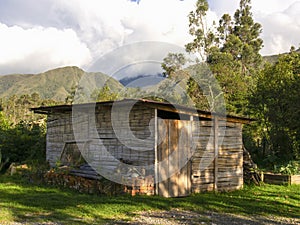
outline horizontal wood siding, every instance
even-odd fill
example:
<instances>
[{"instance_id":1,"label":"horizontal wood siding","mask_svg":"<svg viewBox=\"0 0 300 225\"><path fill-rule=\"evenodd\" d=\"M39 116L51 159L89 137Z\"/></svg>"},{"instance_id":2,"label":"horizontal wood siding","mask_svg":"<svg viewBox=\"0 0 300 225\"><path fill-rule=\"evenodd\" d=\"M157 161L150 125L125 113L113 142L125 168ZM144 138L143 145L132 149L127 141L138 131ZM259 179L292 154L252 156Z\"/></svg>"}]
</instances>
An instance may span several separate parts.
<instances>
[{"instance_id":1,"label":"horizontal wood siding","mask_svg":"<svg viewBox=\"0 0 300 225\"><path fill-rule=\"evenodd\" d=\"M194 155L192 159L192 188L193 192L211 191L214 190L214 181L217 181L217 190L222 191L240 189L243 185L243 162L242 139L242 128L241 124L237 123L221 121L218 122L219 128L219 135L218 139L219 145L218 154L216 160L216 166L214 163L214 155L215 151L214 146L214 132L213 121L194 121L193 132L192 132L194 144L196 146ZM217 179L214 178L215 174L217 174ZM214 171L216 167L218 171Z\"/></svg>"},{"instance_id":2,"label":"horizontal wood siding","mask_svg":"<svg viewBox=\"0 0 300 225\"><path fill-rule=\"evenodd\" d=\"M72 113L69 112L65 113L60 113L52 114L48 115L47 125L46 146L46 158L48 162L49 162L51 166L55 166L56 164L60 159L63 150L67 141L74 140L74 137L72 127L71 114Z\"/></svg>"},{"instance_id":3,"label":"horizontal wood siding","mask_svg":"<svg viewBox=\"0 0 300 225\"><path fill-rule=\"evenodd\" d=\"M194 152L195 151L191 160L192 162L192 191L197 193L203 191L208 191L213 190L214 186L214 141L213 136L214 132L212 128L212 121L201 121L193 120L192 123L192 139L194 148Z\"/></svg>"},{"instance_id":4,"label":"horizontal wood siding","mask_svg":"<svg viewBox=\"0 0 300 225\"><path fill-rule=\"evenodd\" d=\"M92 161L93 167L100 167L106 171L115 171L121 161L126 164L138 167L146 167L149 165L154 165L154 109L150 109L136 104L131 110L128 118L127 119L122 110L118 111L114 118L114 123L112 123L111 112L112 108L108 106L98 106L96 112L96 129L92 130L89 135L91 140L89 153L92 157ZM129 131L133 133L133 138L129 136ZM154 176L154 171L147 171L149 173ZM128 132L128 120L130 129ZM150 133L152 129L153 134Z\"/></svg>"},{"instance_id":5,"label":"horizontal wood siding","mask_svg":"<svg viewBox=\"0 0 300 225\"><path fill-rule=\"evenodd\" d=\"M289 175L279 174L263 173L262 178L263 176L263 182L270 184L290 184L288 185L295 184L300 184L300 175Z\"/></svg>"},{"instance_id":6,"label":"horizontal wood siding","mask_svg":"<svg viewBox=\"0 0 300 225\"><path fill-rule=\"evenodd\" d=\"M136 166L145 166L154 164L154 119L154 109L143 107L145 106L135 105L130 112L129 117L130 125L130 129L134 136L133 140L126 139L127 132L125 122L129 119L124 117L121 109L116 117L119 121L116 122L117 126L113 127L111 120L111 106L99 106L94 110L87 109L86 112L82 112L75 119L71 112L51 114L48 116L47 131L47 158L51 166L55 166L56 162L59 160L66 145L70 143L76 143L75 137L79 138L77 144L81 150L84 150L83 155L92 166L97 169L101 167L111 172L115 170L121 159L124 163ZM122 138L127 140L127 145L121 142L113 129L120 131ZM73 135L73 126L76 127L75 131L81 133ZM135 140L144 140L149 139L140 143ZM134 145L134 149L129 147ZM152 129L153 134L150 133ZM154 174L155 171L150 172Z\"/></svg>"},{"instance_id":7,"label":"horizontal wood siding","mask_svg":"<svg viewBox=\"0 0 300 225\"><path fill-rule=\"evenodd\" d=\"M220 144L218 159L218 190L221 191L235 190L243 187L243 153L242 130L242 124L230 122L219 121L220 132L224 131L224 136L223 140L219 140L219 146Z\"/></svg>"}]
</instances>

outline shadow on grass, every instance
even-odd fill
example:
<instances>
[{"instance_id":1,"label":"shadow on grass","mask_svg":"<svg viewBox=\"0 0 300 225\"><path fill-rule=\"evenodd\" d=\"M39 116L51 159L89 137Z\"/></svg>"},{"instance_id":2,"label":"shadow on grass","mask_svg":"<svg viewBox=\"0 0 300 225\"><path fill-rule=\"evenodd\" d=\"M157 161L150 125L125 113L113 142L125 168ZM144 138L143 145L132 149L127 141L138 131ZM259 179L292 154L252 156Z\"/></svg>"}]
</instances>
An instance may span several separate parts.
<instances>
[{"instance_id":1,"label":"shadow on grass","mask_svg":"<svg viewBox=\"0 0 300 225\"><path fill-rule=\"evenodd\" d=\"M8 177L0 176L0 221L12 221L21 222L25 221L30 222L35 222L58 221L64 224L100 224L109 223L116 220L128 220L134 216L135 212L140 211L154 209L168 209L169 200L156 197L146 199L147 203L143 202L146 198L141 197L121 196L112 197L108 196L101 196L82 194L74 191L52 187L32 185L17 177ZM1 210L7 212L6 218L1 214Z\"/></svg>"},{"instance_id":2,"label":"shadow on grass","mask_svg":"<svg viewBox=\"0 0 300 225\"><path fill-rule=\"evenodd\" d=\"M300 218L299 201L292 199L295 197L289 198L282 196L277 195L284 193L284 189L288 189L290 187L266 186L264 187L257 187L247 188L243 190L233 192L225 193L214 194L210 193L206 193L196 196L195 198L191 197L186 202L190 202L192 209L194 206L196 210L207 210L214 211L237 214L246 215L263 215L282 216L292 218ZM300 186L293 189L290 196L299 196L300 190Z\"/></svg>"},{"instance_id":3,"label":"shadow on grass","mask_svg":"<svg viewBox=\"0 0 300 225\"><path fill-rule=\"evenodd\" d=\"M227 193L207 193L199 194L184 198L163 198L156 196L117 196L113 197L82 194L73 191L44 186L42 187L26 183L22 179L14 178L0 177L0 223L1 217L5 220L1 214L1 211L6 211L11 217L7 216L7 220L15 221L40 222L54 221L64 224L76 224L80 225L95 224L119 224L115 221L124 221L129 220L134 217L136 212L152 210L162 210L169 211L174 208L194 211L206 215L211 212L228 213L239 215L263 215L282 216L292 218L299 218L300 213L298 199L299 201L300 186L280 187L276 186L252 187L248 187L244 190Z\"/></svg>"}]
</instances>

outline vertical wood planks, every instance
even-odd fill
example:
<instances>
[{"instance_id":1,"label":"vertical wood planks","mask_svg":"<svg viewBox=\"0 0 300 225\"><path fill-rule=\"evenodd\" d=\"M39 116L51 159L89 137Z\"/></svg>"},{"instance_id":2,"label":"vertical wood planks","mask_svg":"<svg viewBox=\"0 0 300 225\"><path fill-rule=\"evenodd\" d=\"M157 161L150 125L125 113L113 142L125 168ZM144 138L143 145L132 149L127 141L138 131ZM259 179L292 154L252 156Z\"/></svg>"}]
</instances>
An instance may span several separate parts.
<instances>
[{"instance_id":1,"label":"vertical wood planks","mask_svg":"<svg viewBox=\"0 0 300 225\"><path fill-rule=\"evenodd\" d=\"M158 168L158 176L161 181L157 184L158 188L158 192L160 196L169 197L173 197L186 196L191 193L190 168L189 157L191 143L189 143L191 139L189 135L190 127L190 121L176 120L169 120L165 119L161 121L158 127L159 131L158 134L161 135L165 134L165 138L164 138L159 146L158 151L158 160L160 164ZM161 129L167 129L164 131Z\"/></svg>"}]
</instances>

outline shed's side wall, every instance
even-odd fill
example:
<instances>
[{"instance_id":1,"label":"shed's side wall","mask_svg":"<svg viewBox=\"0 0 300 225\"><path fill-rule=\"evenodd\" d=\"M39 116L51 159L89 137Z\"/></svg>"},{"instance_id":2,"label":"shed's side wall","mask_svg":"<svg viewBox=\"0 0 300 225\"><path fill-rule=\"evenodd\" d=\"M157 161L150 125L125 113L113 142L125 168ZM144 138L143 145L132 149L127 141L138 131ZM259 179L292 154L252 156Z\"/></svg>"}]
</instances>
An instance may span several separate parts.
<instances>
[{"instance_id":1,"label":"shed's side wall","mask_svg":"<svg viewBox=\"0 0 300 225\"><path fill-rule=\"evenodd\" d=\"M213 121L193 121L193 130L192 128L193 143L195 147L195 152L191 160L192 162L192 192L196 193L204 191L212 191L215 187L215 182L217 182L217 190L221 191L224 190L233 190L241 188L243 184L243 162L242 139L242 125L238 123L224 122L219 121L218 134L219 132L218 140L219 144L218 155L215 162L214 125ZM215 179L215 174L217 174L217 178ZM216 173L214 172L216 167Z\"/></svg>"},{"instance_id":2,"label":"shed's side wall","mask_svg":"<svg viewBox=\"0 0 300 225\"><path fill-rule=\"evenodd\" d=\"M242 124L238 123L227 122L225 127L225 124L220 123L220 128L225 129L224 140L219 140L220 144L219 153L217 161L218 169L217 173L218 175L218 180L217 184L218 190L222 191L233 190L239 189L243 187L243 152L242 129Z\"/></svg>"},{"instance_id":3,"label":"shed's side wall","mask_svg":"<svg viewBox=\"0 0 300 225\"><path fill-rule=\"evenodd\" d=\"M52 114L48 115L47 124L46 146L46 158L48 162L49 162L51 166L55 166L58 161L59 161L66 142L70 140L74 140L74 137L71 124L71 112L67 112L65 113L60 113Z\"/></svg>"},{"instance_id":4,"label":"shed's side wall","mask_svg":"<svg viewBox=\"0 0 300 225\"><path fill-rule=\"evenodd\" d=\"M141 166L154 165L154 159L155 155L154 148L154 137L155 139L154 124L155 110L141 105L136 105L130 110L129 119L124 113L121 107L117 109L114 115L114 124L112 121L111 106L99 106L94 110L88 109L79 113L72 114L72 112L56 113L48 115L47 130L47 159L51 166L55 166L60 159L63 151L66 145L77 143L80 149L84 151L83 155L94 168L104 167L111 172L115 170L119 163L120 158L124 163L136 166ZM73 132L73 125L75 128L75 138ZM133 137L128 134L132 132Z\"/></svg>"},{"instance_id":5,"label":"shed's side wall","mask_svg":"<svg viewBox=\"0 0 300 225\"><path fill-rule=\"evenodd\" d=\"M209 190L213 190L214 180L214 166L213 162L214 158L214 145L212 121L192 121L193 126L192 131L193 143L195 147L193 156L191 160L192 162L192 172L191 176L192 184L192 192L197 192Z\"/></svg>"}]
</instances>

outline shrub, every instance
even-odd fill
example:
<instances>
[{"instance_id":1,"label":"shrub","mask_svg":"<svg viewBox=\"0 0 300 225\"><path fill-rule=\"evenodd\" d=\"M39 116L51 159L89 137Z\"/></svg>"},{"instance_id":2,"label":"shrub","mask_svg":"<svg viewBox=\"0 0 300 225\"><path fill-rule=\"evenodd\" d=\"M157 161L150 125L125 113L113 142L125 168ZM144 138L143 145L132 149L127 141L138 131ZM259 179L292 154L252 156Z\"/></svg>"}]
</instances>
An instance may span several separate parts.
<instances>
[{"instance_id":1,"label":"shrub","mask_svg":"<svg viewBox=\"0 0 300 225\"><path fill-rule=\"evenodd\" d=\"M292 175L299 174L300 170L300 163L297 161L289 161L287 164L283 165L274 165L274 171L275 173L279 173L288 175Z\"/></svg>"}]
</instances>

